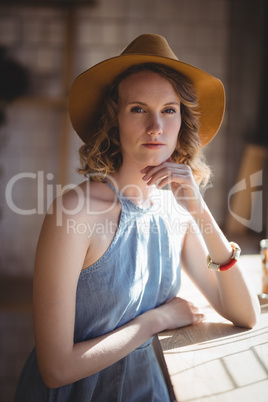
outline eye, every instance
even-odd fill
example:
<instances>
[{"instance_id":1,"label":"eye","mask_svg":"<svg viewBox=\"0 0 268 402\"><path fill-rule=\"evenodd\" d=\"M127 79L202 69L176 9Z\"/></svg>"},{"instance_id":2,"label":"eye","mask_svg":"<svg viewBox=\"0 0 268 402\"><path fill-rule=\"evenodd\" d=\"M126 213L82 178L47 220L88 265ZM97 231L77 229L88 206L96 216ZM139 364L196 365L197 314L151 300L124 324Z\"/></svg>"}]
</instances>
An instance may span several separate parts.
<instances>
[{"instance_id":1,"label":"eye","mask_svg":"<svg viewBox=\"0 0 268 402\"><path fill-rule=\"evenodd\" d=\"M176 113L177 112L175 108L171 107L168 108L163 111L163 113L172 114Z\"/></svg>"},{"instance_id":2,"label":"eye","mask_svg":"<svg viewBox=\"0 0 268 402\"><path fill-rule=\"evenodd\" d=\"M145 111L139 106L135 106L131 108L131 112L134 113L142 113Z\"/></svg>"}]
</instances>

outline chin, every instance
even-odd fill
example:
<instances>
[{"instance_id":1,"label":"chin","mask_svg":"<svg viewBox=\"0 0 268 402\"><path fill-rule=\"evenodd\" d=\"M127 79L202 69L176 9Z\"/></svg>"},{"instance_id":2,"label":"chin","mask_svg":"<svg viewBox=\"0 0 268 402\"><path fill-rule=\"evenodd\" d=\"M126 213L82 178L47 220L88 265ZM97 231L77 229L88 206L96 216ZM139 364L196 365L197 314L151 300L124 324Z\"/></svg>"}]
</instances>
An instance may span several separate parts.
<instances>
[{"instance_id":1,"label":"chin","mask_svg":"<svg viewBox=\"0 0 268 402\"><path fill-rule=\"evenodd\" d=\"M150 160L147 165L150 166L157 166L166 161L170 157L168 156L163 156L165 157L161 157L155 158L157 157L150 158Z\"/></svg>"}]
</instances>

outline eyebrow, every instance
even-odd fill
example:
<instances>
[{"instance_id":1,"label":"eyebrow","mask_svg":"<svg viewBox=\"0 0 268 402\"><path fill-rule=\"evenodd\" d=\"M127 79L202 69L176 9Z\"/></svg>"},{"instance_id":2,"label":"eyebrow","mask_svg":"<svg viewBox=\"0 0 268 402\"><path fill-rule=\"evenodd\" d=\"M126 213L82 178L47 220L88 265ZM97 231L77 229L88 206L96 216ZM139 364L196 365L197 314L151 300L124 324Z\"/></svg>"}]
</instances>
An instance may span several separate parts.
<instances>
[{"instance_id":1,"label":"eyebrow","mask_svg":"<svg viewBox=\"0 0 268 402\"><path fill-rule=\"evenodd\" d=\"M163 106L174 105L180 106L180 102L176 101L171 101L173 102L168 102L163 105ZM131 105L134 104L138 104L143 106L147 106L147 104L139 101L132 101L127 104Z\"/></svg>"}]
</instances>

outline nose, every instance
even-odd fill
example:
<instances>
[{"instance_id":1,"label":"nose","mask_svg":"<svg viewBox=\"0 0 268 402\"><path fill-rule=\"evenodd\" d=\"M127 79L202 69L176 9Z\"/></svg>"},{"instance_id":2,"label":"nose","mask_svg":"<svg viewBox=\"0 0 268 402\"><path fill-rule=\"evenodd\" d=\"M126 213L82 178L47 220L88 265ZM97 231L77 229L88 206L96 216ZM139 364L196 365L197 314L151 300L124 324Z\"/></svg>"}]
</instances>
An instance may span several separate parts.
<instances>
[{"instance_id":1,"label":"nose","mask_svg":"<svg viewBox=\"0 0 268 402\"><path fill-rule=\"evenodd\" d=\"M148 122L147 131L146 129L148 135L154 136L158 136L162 134L163 132L161 121L158 116L152 115L149 120Z\"/></svg>"}]
</instances>

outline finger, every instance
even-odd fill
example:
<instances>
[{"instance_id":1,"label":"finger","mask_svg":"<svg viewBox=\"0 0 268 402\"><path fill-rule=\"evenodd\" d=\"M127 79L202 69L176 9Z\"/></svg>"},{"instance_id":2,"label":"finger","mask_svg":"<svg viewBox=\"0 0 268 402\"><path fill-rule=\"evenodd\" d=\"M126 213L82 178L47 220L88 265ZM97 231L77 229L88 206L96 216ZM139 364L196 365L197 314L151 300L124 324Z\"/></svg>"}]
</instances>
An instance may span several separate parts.
<instances>
[{"instance_id":1,"label":"finger","mask_svg":"<svg viewBox=\"0 0 268 402\"><path fill-rule=\"evenodd\" d=\"M170 164L170 166L166 164L164 166L163 164L156 167L152 167L146 171L145 175L141 178L145 181L147 181L151 180L151 181L150 185L161 179L167 177L171 175L176 174L179 176L190 177L191 173L189 169L185 169L185 165L178 165Z\"/></svg>"},{"instance_id":2,"label":"finger","mask_svg":"<svg viewBox=\"0 0 268 402\"><path fill-rule=\"evenodd\" d=\"M176 171L171 172L167 169L163 169L163 170L156 172L152 177L151 176L147 182L148 185L152 185L157 183L157 187L160 188L170 183L175 183L185 186L183 187L190 186L191 186L191 176L188 175L188 173L177 169ZM144 180L146 181L146 177Z\"/></svg>"},{"instance_id":3,"label":"finger","mask_svg":"<svg viewBox=\"0 0 268 402\"><path fill-rule=\"evenodd\" d=\"M175 183L179 185L179 186L176 191L176 194L181 191L182 187L183 188L191 186L189 184L187 185L185 180L186 179L181 176L183 175L172 174L164 177L163 178L163 179L156 180L156 186L157 188L161 188L167 185L168 184ZM151 182L151 181L146 184L151 185L155 183Z\"/></svg>"},{"instance_id":4,"label":"finger","mask_svg":"<svg viewBox=\"0 0 268 402\"><path fill-rule=\"evenodd\" d=\"M206 318L206 316L202 313L198 313L200 314L196 314L194 318L194 320L192 324L193 325L195 325L205 320Z\"/></svg>"},{"instance_id":5,"label":"finger","mask_svg":"<svg viewBox=\"0 0 268 402\"><path fill-rule=\"evenodd\" d=\"M141 173L145 173L147 171L154 166L148 166L140 170ZM168 162L172 163L172 160L171 155L165 162L167 163Z\"/></svg>"},{"instance_id":6,"label":"finger","mask_svg":"<svg viewBox=\"0 0 268 402\"><path fill-rule=\"evenodd\" d=\"M161 164L157 166L149 166L141 170L142 173L146 173L145 174L143 177L144 180L148 179L154 174L158 171L163 169L167 167L166 165L162 164Z\"/></svg>"},{"instance_id":7,"label":"finger","mask_svg":"<svg viewBox=\"0 0 268 402\"><path fill-rule=\"evenodd\" d=\"M183 174L192 174L191 168L187 165L174 163L172 162L165 162L157 166L150 166L142 170L143 171L145 172L145 176L153 175L154 174L160 170L165 169L167 169L171 171L179 172Z\"/></svg>"},{"instance_id":8,"label":"finger","mask_svg":"<svg viewBox=\"0 0 268 402\"><path fill-rule=\"evenodd\" d=\"M146 173L151 167L152 169L152 166L148 166L140 170L141 173Z\"/></svg>"},{"instance_id":9,"label":"finger","mask_svg":"<svg viewBox=\"0 0 268 402\"><path fill-rule=\"evenodd\" d=\"M155 169L148 172L142 179L147 182L148 185L152 185L156 183L158 181L166 177L170 174L167 168L165 167L157 170L155 170Z\"/></svg>"}]
</instances>

